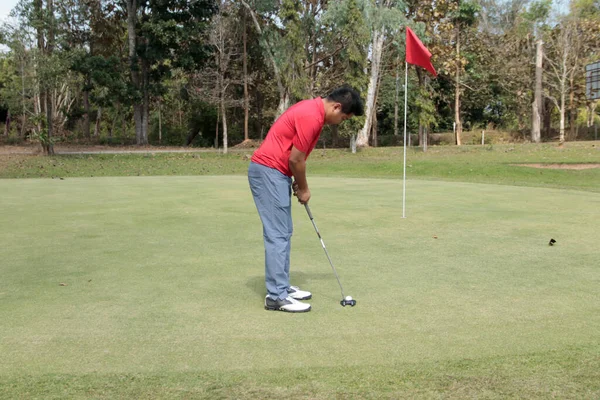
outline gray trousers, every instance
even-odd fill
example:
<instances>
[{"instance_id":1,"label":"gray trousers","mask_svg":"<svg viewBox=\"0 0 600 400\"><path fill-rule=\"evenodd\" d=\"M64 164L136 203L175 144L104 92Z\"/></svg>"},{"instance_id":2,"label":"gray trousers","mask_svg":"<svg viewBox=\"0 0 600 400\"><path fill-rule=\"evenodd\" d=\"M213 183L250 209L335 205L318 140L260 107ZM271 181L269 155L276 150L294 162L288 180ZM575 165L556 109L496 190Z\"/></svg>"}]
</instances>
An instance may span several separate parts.
<instances>
[{"instance_id":1,"label":"gray trousers","mask_svg":"<svg viewBox=\"0 0 600 400\"><path fill-rule=\"evenodd\" d=\"M291 240L293 229L291 210L291 189L292 179L275 169L251 162L248 171L249 184L263 227L263 233L265 252L265 281L268 296L273 299L283 299L288 296L289 280Z\"/></svg>"}]
</instances>

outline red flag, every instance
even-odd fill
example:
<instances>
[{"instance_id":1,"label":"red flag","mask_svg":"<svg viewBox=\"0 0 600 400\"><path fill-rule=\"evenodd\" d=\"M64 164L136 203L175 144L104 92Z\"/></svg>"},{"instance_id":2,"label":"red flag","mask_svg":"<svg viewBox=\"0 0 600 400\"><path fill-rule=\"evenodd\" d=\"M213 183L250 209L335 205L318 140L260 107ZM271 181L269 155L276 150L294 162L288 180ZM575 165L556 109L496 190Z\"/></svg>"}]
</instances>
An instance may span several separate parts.
<instances>
[{"instance_id":1,"label":"red flag","mask_svg":"<svg viewBox=\"0 0 600 400\"><path fill-rule=\"evenodd\" d=\"M423 67L433 74L435 76L437 76L437 73L434 68L430 61L431 55L429 51L415 34L409 27L406 27L406 62Z\"/></svg>"}]
</instances>

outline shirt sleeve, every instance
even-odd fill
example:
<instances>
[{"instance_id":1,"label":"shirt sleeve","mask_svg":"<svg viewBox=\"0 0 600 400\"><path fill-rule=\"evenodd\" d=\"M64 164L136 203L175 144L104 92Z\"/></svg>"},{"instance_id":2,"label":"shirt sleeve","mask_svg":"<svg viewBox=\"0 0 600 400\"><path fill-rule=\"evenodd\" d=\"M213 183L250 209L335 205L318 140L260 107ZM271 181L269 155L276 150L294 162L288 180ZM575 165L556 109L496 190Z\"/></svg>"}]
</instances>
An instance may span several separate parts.
<instances>
[{"instance_id":1,"label":"shirt sleeve","mask_svg":"<svg viewBox=\"0 0 600 400\"><path fill-rule=\"evenodd\" d=\"M296 117L295 120L295 125L296 133L294 136L292 143L297 149L306 154L310 153L312 149L311 147L316 141L321 132L322 126L315 117L311 115Z\"/></svg>"}]
</instances>

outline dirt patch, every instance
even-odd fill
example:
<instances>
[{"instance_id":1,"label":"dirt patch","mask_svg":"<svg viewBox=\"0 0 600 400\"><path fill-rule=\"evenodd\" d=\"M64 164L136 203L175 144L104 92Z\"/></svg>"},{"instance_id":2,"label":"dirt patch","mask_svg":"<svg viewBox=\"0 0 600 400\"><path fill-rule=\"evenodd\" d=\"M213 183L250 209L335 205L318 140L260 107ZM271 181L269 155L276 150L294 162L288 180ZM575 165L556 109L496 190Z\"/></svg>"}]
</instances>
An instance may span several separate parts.
<instances>
[{"instance_id":1,"label":"dirt patch","mask_svg":"<svg viewBox=\"0 0 600 400\"><path fill-rule=\"evenodd\" d=\"M262 142L257 140L248 139L237 145L232 147L234 149L249 149L258 148Z\"/></svg>"},{"instance_id":2,"label":"dirt patch","mask_svg":"<svg viewBox=\"0 0 600 400\"><path fill-rule=\"evenodd\" d=\"M572 170L583 170L587 169L600 168L600 164L596 163L576 164L546 164L535 163L531 164L511 164L517 166L521 166L535 168L551 169Z\"/></svg>"},{"instance_id":3,"label":"dirt patch","mask_svg":"<svg viewBox=\"0 0 600 400\"><path fill-rule=\"evenodd\" d=\"M158 146L144 145L146 146L129 145L116 146L85 144L55 144L54 149L56 154L92 154L96 153L100 154L104 153L108 154L127 153L152 153L171 152L175 153L180 152L195 152L210 151L210 149L196 148L190 147ZM25 144L21 145L0 145L0 156L15 155L42 155L43 151L41 145L37 144Z\"/></svg>"},{"instance_id":4,"label":"dirt patch","mask_svg":"<svg viewBox=\"0 0 600 400\"><path fill-rule=\"evenodd\" d=\"M42 149L40 145L0 145L0 155L21 154L30 154L34 155L42 153Z\"/></svg>"}]
</instances>

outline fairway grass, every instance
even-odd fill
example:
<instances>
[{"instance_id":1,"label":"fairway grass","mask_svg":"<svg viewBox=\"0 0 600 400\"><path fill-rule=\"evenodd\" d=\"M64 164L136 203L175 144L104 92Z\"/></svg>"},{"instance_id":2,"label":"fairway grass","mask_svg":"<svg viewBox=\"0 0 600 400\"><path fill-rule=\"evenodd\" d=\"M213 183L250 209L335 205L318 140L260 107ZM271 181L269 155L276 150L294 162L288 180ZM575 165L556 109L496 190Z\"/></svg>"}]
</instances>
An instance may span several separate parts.
<instances>
[{"instance_id":1,"label":"fairway grass","mask_svg":"<svg viewBox=\"0 0 600 400\"><path fill-rule=\"evenodd\" d=\"M581 170L557 169L538 169L518 164L553 164L561 166L575 164L600 165L600 142L571 142L561 147L553 143L474 146L433 146L425 153L415 147L407 150L407 179L500 184L515 186L532 186L600 192L600 168ZM224 154L213 151L186 153L89 154L75 155L61 155L52 157L0 154L0 178L45 178L142 176L245 175L253 149L244 149ZM307 166L309 176L401 179L403 175L403 149L399 147L363 148L356 155L345 149L314 149Z\"/></svg>"},{"instance_id":2,"label":"fairway grass","mask_svg":"<svg viewBox=\"0 0 600 400\"><path fill-rule=\"evenodd\" d=\"M304 209L295 203L293 208L295 228L292 247L292 283L313 291L312 312L299 315L264 311L262 304L264 298L262 230L244 176L165 176L0 180L0 277L0 399L50 399L191 398L222 399L295 398L304 399L403 398L600 398L600 312L597 223L600 212L599 192L423 180L408 181L407 218L402 219L400 180L311 177L311 209L347 293L359 301L355 308L341 307L338 285Z\"/></svg>"}]
</instances>

